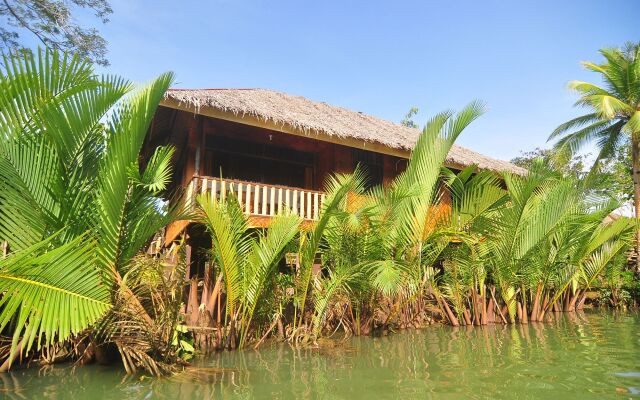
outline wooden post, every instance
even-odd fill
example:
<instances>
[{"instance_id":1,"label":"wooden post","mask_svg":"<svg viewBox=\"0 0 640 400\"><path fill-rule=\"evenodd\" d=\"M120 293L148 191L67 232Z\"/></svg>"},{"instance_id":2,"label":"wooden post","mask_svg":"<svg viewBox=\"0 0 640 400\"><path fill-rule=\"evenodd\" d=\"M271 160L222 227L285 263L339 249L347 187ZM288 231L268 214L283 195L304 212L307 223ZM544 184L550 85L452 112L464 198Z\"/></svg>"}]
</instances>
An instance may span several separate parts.
<instances>
[{"instance_id":1,"label":"wooden post","mask_svg":"<svg viewBox=\"0 0 640 400\"><path fill-rule=\"evenodd\" d=\"M186 185L197 175L196 166L196 159L197 149L200 145L198 136L199 132L198 120L195 116L187 119L186 124L187 134L186 141L185 154L186 158L184 166L182 182Z\"/></svg>"},{"instance_id":2,"label":"wooden post","mask_svg":"<svg viewBox=\"0 0 640 400\"><path fill-rule=\"evenodd\" d=\"M194 186L197 179L198 178L193 178L189 184L187 190L187 206L188 208L192 208L193 204L194 190Z\"/></svg>"},{"instance_id":3,"label":"wooden post","mask_svg":"<svg viewBox=\"0 0 640 400\"><path fill-rule=\"evenodd\" d=\"M260 214L265 215L267 215L267 200L268 192L267 194L268 188L264 186L262 186L262 213Z\"/></svg>"},{"instance_id":4,"label":"wooden post","mask_svg":"<svg viewBox=\"0 0 640 400\"><path fill-rule=\"evenodd\" d=\"M199 174L200 166L200 153L201 155L200 145L198 145L196 149L195 156L195 161L194 163L195 167L194 171L196 176L200 175Z\"/></svg>"},{"instance_id":5,"label":"wooden post","mask_svg":"<svg viewBox=\"0 0 640 400\"><path fill-rule=\"evenodd\" d=\"M211 196L213 201L215 202L217 199L217 180L214 179L212 182L212 187Z\"/></svg>"},{"instance_id":6,"label":"wooden post","mask_svg":"<svg viewBox=\"0 0 640 400\"><path fill-rule=\"evenodd\" d=\"M275 213L275 207L276 209L275 200L275 187L271 187L270 194L270 195L269 215L274 217Z\"/></svg>"},{"instance_id":7,"label":"wooden post","mask_svg":"<svg viewBox=\"0 0 640 400\"><path fill-rule=\"evenodd\" d=\"M186 264L185 273L185 280L189 280L190 279L191 271L191 261L192 249L191 245L187 244L185 248L185 266ZM187 237L186 235L185 240L188 239L188 235Z\"/></svg>"},{"instance_id":8,"label":"wooden post","mask_svg":"<svg viewBox=\"0 0 640 400\"><path fill-rule=\"evenodd\" d=\"M307 212L306 214L308 219L312 219L312 197L311 192L307 192Z\"/></svg>"},{"instance_id":9,"label":"wooden post","mask_svg":"<svg viewBox=\"0 0 640 400\"><path fill-rule=\"evenodd\" d=\"M202 181L201 193L204 194L205 194L208 189L208 182L207 178L203 178Z\"/></svg>"},{"instance_id":10,"label":"wooden post","mask_svg":"<svg viewBox=\"0 0 640 400\"><path fill-rule=\"evenodd\" d=\"M198 282L197 277L194 276L190 281L190 285L189 296L187 307L187 312L189 316L189 325L196 325L198 320L199 314L199 303L197 294Z\"/></svg>"},{"instance_id":11,"label":"wooden post","mask_svg":"<svg viewBox=\"0 0 640 400\"><path fill-rule=\"evenodd\" d=\"M197 118L197 128L196 126L197 132L197 140L195 156L194 171L195 175L200 175L201 168L201 164L203 137L204 137L203 132L203 117L198 115Z\"/></svg>"},{"instance_id":12,"label":"wooden post","mask_svg":"<svg viewBox=\"0 0 640 400\"><path fill-rule=\"evenodd\" d=\"M298 209L298 191L296 190L293 191L293 196L292 207L294 214L299 215L300 215Z\"/></svg>"},{"instance_id":13,"label":"wooden post","mask_svg":"<svg viewBox=\"0 0 640 400\"><path fill-rule=\"evenodd\" d=\"M201 296L200 305L205 305L205 312L209 313L209 315L212 319L212 313L206 307L211 293L213 289L213 274L211 266L209 262L205 263L204 274L203 288Z\"/></svg>"},{"instance_id":14,"label":"wooden post","mask_svg":"<svg viewBox=\"0 0 640 400\"><path fill-rule=\"evenodd\" d=\"M243 207L243 202L242 204L243 198L243 187L242 183L238 183L238 187L237 192L238 202L241 210Z\"/></svg>"},{"instance_id":15,"label":"wooden post","mask_svg":"<svg viewBox=\"0 0 640 400\"><path fill-rule=\"evenodd\" d=\"M277 212L279 214L283 213L282 212L283 194L283 189L281 188L279 188L278 193L278 200L277 205L278 203Z\"/></svg>"},{"instance_id":16,"label":"wooden post","mask_svg":"<svg viewBox=\"0 0 640 400\"><path fill-rule=\"evenodd\" d=\"M259 214L259 190L260 186L256 184L255 189L254 196L254 200L253 213L257 215Z\"/></svg>"},{"instance_id":17,"label":"wooden post","mask_svg":"<svg viewBox=\"0 0 640 400\"><path fill-rule=\"evenodd\" d=\"M305 218L305 194L302 190L300 193L300 217Z\"/></svg>"},{"instance_id":18,"label":"wooden post","mask_svg":"<svg viewBox=\"0 0 640 400\"><path fill-rule=\"evenodd\" d=\"M246 199L245 210L245 214L250 214L251 197L251 193L252 185L250 184L247 185Z\"/></svg>"},{"instance_id":19,"label":"wooden post","mask_svg":"<svg viewBox=\"0 0 640 400\"><path fill-rule=\"evenodd\" d=\"M314 193L314 210L313 219L316 220L318 219L319 209L319 195L316 191L316 193Z\"/></svg>"},{"instance_id":20,"label":"wooden post","mask_svg":"<svg viewBox=\"0 0 640 400\"><path fill-rule=\"evenodd\" d=\"M285 191L285 199L284 204L287 209L291 210L290 195L290 189L287 188Z\"/></svg>"}]
</instances>

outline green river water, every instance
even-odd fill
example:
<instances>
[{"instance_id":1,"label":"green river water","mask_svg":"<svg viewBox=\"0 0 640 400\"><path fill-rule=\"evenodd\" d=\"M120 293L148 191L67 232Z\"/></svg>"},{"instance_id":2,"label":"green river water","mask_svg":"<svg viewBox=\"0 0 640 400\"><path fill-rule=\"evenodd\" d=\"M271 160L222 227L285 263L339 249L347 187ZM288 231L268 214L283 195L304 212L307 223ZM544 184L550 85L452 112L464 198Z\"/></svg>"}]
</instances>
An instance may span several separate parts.
<instances>
[{"instance_id":1,"label":"green river water","mask_svg":"<svg viewBox=\"0 0 640 400\"><path fill-rule=\"evenodd\" d=\"M420 330L405 331L379 338L350 338L339 346L316 349L295 349L282 344L263 347L258 351L250 350L220 353L198 360L201 371L166 379L127 377L119 368L95 366L82 367L58 366L46 369L19 370L0 375L0 396L4 398L29 399L156 399L261 398L304 399L308 398L351 399L399 398L403 399L536 398L545 399L640 398L640 315L633 313L619 314L591 312L577 315L563 315L555 323L473 328L458 328L435 326Z\"/></svg>"}]
</instances>

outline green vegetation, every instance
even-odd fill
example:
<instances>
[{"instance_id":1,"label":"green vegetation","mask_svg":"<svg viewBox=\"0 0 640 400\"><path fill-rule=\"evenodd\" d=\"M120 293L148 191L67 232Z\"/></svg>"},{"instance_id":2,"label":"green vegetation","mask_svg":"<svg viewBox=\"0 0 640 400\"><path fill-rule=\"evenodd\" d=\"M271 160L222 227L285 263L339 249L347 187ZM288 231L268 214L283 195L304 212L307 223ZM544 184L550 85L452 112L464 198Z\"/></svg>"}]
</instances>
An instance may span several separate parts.
<instances>
[{"instance_id":1,"label":"green vegetation","mask_svg":"<svg viewBox=\"0 0 640 400\"><path fill-rule=\"evenodd\" d=\"M413 119L414 115L415 116L419 113L419 109L416 107L411 107L407 113L400 122L401 125L411 128L419 128L419 126Z\"/></svg>"},{"instance_id":2,"label":"green vegetation","mask_svg":"<svg viewBox=\"0 0 640 400\"><path fill-rule=\"evenodd\" d=\"M589 174L589 169L591 154L577 154L568 159L559 158L553 149L543 149L537 148L531 151L521 152L520 156L511 159L511 163L530 170L536 163L540 163L546 168L568 178L581 181L589 178L588 185L590 194L606 197L611 197L623 204L633 199L633 186L631 168L631 156L630 147L623 147L618 148L611 157L599 161L597 173Z\"/></svg>"},{"instance_id":3,"label":"green vegetation","mask_svg":"<svg viewBox=\"0 0 640 400\"><path fill-rule=\"evenodd\" d=\"M581 97L575 105L588 108L591 112L562 124L552 132L549 139L559 139L554 148L560 156L573 155L589 142L596 141L599 152L594 168L598 168L600 161L612 158L619 147L630 147L632 151L632 165L635 171L640 171L640 159L638 154L640 142L640 43L629 43L622 49L612 48L600 50L605 59L605 63L582 62L583 66L589 70L600 74L604 82L603 86L581 81L571 81L569 87L579 93ZM636 180L636 190L640 191L640 183Z\"/></svg>"},{"instance_id":4,"label":"green vegetation","mask_svg":"<svg viewBox=\"0 0 640 400\"><path fill-rule=\"evenodd\" d=\"M581 96L576 105L589 109L589 113L566 122L555 129L548 140L559 139L554 147L557 158L566 159L572 156L587 143L594 142L600 150L592 170L591 178L598 179L597 173L603 161L613 159L621 149L626 149L631 155L631 170L635 215L640 217L640 43L628 43L622 48L609 48L599 51L605 59L604 63L582 62L585 68L601 75L604 85L598 85L581 81L573 81L568 85ZM640 272L640 257L636 269ZM640 240L636 239L636 246L640 246ZM636 254L640 248L636 247Z\"/></svg>"},{"instance_id":5,"label":"green vegetation","mask_svg":"<svg viewBox=\"0 0 640 400\"><path fill-rule=\"evenodd\" d=\"M289 213L276 216L266 230L253 229L232 195L221 201L199 196L193 216L180 209L181 199L165 202L173 148L160 147L142 164L140 154L146 134L159 102L174 78L168 73L137 90L119 77L96 76L91 65L79 58L48 51L5 58L0 74L0 240L5 245L0 264L0 371L7 371L16 360L48 362L70 359L83 363L118 355L129 373L142 369L156 375L169 374L193 356L196 346L230 349L260 344L271 334L297 345L312 344L332 334L376 335L400 328L440 322L455 325L511 324L550 320L552 312L581 310L591 289L605 291L611 306L623 306L628 297L623 289L630 279L623 265L636 227L635 219L607 217L620 203L595 195L589 181L552 170L542 161L530 161L527 175L474 170L452 171L442 166L457 137L484 112L484 105L474 101L457 113L441 112L427 122L403 173L384 187L366 188L366 171L335 175L326 182L326 198L313 225ZM212 239L211 262L200 303L191 308L190 324L204 330L190 329L181 323L185 268L178 245L161 258L142 253L157 232L176 219L192 219L205 226ZM292 269L285 266L283 260L293 255L296 260ZM572 150L573 138L561 141Z\"/></svg>"},{"instance_id":6,"label":"green vegetation","mask_svg":"<svg viewBox=\"0 0 640 400\"><path fill-rule=\"evenodd\" d=\"M220 268L223 275L226 291L226 317L229 322L229 329L223 340L235 348L236 332L239 332L239 344L243 345L257 306L269 284L269 278L273 276L279 262L282 258L287 245L291 242L298 231L301 219L294 215L283 215L275 218L264 234L260 232L254 238L249 230L245 217L237 202L214 202L206 195L197 198L203 213L203 217L212 238L212 252L216 263Z\"/></svg>"},{"instance_id":7,"label":"green vegetation","mask_svg":"<svg viewBox=\"0 0 640 400\"><path fill-rule=\"evenodd\" d=\"M4 59L4 66L0 73L0 242L5 243L5 257L0 260L0 331L10 336L9 346L2 346L2 370L7 370L16 358L29 359L36 349L53 359L78 356L89 358L112 346L117 347L128 370L140 365L159 374L153 359L170 361L172 328L176 322L177 314L161 304L170 303L169 294L153 288L148 277L142 280L141 275L155 275L156 281L160 279L157 266L135 259L156 232L177 216L178 211L160 208L158 193L166 187L170 174L171 148L159 147L145 166L140 166L138 158L145 135L159 101L174 78L166 73L133 93L131 84L118 77L94 75L92 66L80 58L47 51ZM160 294L151 303L137 291ZM141 330L163 334L144 337L134 334ZM104 320L110 321L105 330L97 325ZM157 317L174 315L166 320Z\"/></svg>"},{"instance_id":8,"label":"green vegetation","mask_svg":"<svg viewBox=\"0 0 640 400\"><path fill-rule=\"evenodd\" d=\"M30 47L24 45L35 39L47 48L76 53L83 57L87 57L100 65L110 65L106 57L107 49L107 42L95 28L78 23L78 18L90 13L102 23L108 23L110 14L113 12L108 0L3 0L0 4L0 50L7 52L31 52Z\"/></svg>"},{"instance_id":9,"label":"green vegetation","mask_svg":"<svg viewBox=\"0 0 640 400\"><path fill-rule=\"evenodd\" d=\"M291 343L310 343L339 331L354 335L383 333L388 330L440 321L454 325L482 325L490 323L524 323L548 320L553 310L570 312L583 308L589 289L619 284L635 222L626 218L604 222L619 203L588 195L589 190L583 184L546 168L541 162L535 162L527 176L475 171L473 166L457 173L442 167L446 155L460 133L482 113L483 106L476 101L457 113L444 112L429 120L411 156L407 170L387 186L365 190L365 174L358 170L352 175L336 175L327 184L328 199L321 211L319 223L299 230L300 222L295 216L279 215L266 233L247 233L247 221L233 197L213 202L210 197L199 199L202 221L213 235L213 260L226 282L226 296L220 291L214 303L226 300L225 338L214 345L219 348L243 347L250 342L260 343L277 325ZM285 248L300 255L297 270L279 271L275 265ZM443 203L443 196L451 196L450 205ZM236 340L233 336L235 331L243 332ZM613 305L622 304L611 296ZM320 268L311 268L319 260Z\"/></svg>"}]
</instances>

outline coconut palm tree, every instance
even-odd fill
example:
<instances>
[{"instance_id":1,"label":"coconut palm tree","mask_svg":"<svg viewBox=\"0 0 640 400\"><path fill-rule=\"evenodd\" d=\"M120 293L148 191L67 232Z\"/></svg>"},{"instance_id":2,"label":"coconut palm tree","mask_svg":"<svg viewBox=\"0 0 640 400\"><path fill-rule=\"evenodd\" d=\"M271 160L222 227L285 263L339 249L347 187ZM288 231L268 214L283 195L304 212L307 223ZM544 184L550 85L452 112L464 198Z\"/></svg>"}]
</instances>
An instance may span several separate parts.
<instances>
[{"instance_id":1,"label":"coconut palm tree","mask_svg":"<svg viewBox=\"0 0 640 400\"><path fill-rule=\"evenodd\" d=\"M158 104L173 79L173 74L165 74L133 93L131 84L118 77L95 75L92 65L78 57L47 50L32 54L5 57L0 70L0 241L8 246L8 255L0 261L0 331L12 330L11 351L1 369L7 369L19 352L27 353L35 342L38 347L64 341L92 326L110 310L115 296L123 293L131 308L148 321L152 320L122 280L133 258L156 232L176 215L161 208L158 194L166 188L171 172L170 161L174 150L160 147L144 166L139 165L139 155L145 136Z\"/></svg>"},{"instance_id":2,"label":"coconut palm tree","mask_svg":"<svg viewBox=\"0 0 640 400\"><path fill-rule=\"evenodd\" d=\"M571 81L568 86L579 93L580 98L575 105L589 109L589 113L573 119L560 125L551 134L548 140L559 139L554 148L562 155L573 155L585 144L595 142L599 149L599 153L593 169L596 170L601 160L612 157L620 146L631 146L635 215L640 218L640 43L628 43L622 48L606 48L599 51L605 59L604 63L582 62L585 68L601 75L604 85L598 85L581 81Z\"/></svg>"}]
</instances>

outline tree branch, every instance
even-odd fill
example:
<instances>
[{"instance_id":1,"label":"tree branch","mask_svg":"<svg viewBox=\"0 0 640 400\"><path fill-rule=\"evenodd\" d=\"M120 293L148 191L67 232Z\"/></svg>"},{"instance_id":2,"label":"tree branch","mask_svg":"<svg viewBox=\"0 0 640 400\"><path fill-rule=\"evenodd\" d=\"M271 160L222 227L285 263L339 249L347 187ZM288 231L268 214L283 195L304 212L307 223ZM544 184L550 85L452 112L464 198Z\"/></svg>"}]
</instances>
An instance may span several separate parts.
<instances>
[{"instance_id":1,"label":"tree branch","mask_svg":"<svg viewBox=\"0 0 640 400\"><path fill-rule=\"evenodd\" d=\"M10 14L15 18L22 27L28 30L32 33L42 42L44 46L49 47L45 39L41 36L40 32L34 29L20 16L18 14L14 9L8 2L7 0L2 0Z\"/></svg>"}]
</instances>

